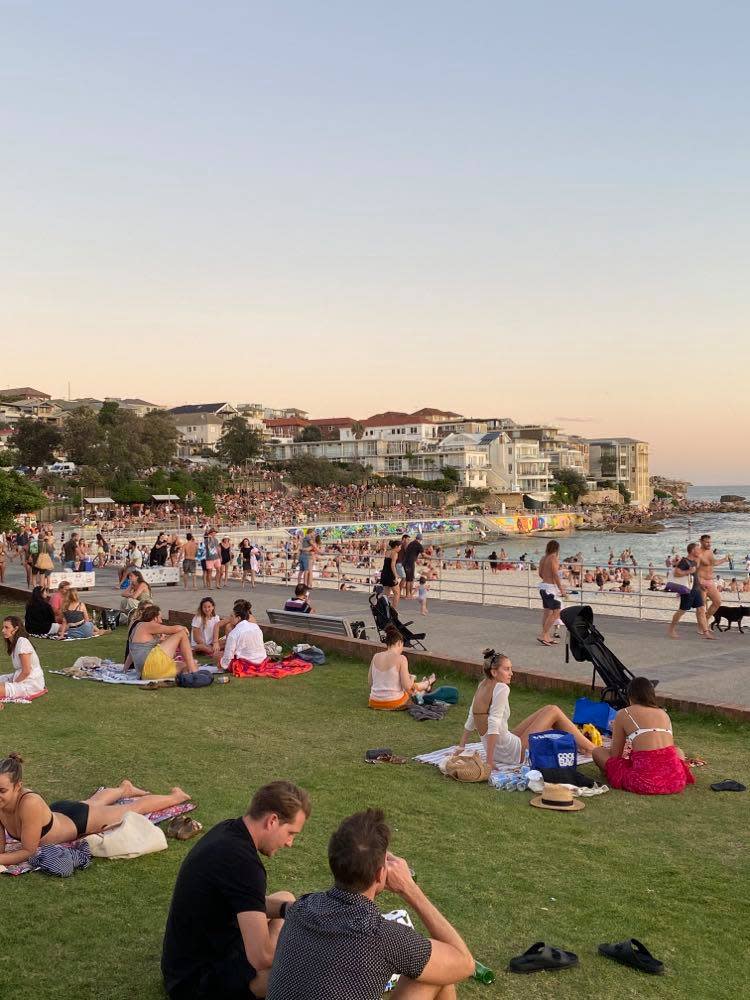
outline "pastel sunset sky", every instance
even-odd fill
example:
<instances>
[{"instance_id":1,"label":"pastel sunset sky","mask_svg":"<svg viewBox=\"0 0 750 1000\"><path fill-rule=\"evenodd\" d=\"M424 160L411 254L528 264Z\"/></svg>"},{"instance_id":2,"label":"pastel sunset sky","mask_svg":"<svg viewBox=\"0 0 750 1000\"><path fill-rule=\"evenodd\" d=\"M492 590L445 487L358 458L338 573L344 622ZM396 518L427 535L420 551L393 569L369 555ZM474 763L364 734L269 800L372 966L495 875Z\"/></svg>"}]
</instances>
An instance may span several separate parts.
<instances>
[{"instance_id":1,"label":"pastel sunset sky","mask_svg":"<svg viewBox=\"0 0 750 1000\"><path fill-rule=\"evenodd\" d=\"M299 406L316 415L366 416L377 411L435 406L468 414L553 422L583 436L626 435L651 441L653 471L709 482L750 482L749 361L750 136L748 122L750 6L737 2L477 2L224 2L0 2L3 155L0 159L0 328L3 346L0 386L31 385L60 396L134 395L165 404L227 400Z\"/></svg>"}]
</instances>

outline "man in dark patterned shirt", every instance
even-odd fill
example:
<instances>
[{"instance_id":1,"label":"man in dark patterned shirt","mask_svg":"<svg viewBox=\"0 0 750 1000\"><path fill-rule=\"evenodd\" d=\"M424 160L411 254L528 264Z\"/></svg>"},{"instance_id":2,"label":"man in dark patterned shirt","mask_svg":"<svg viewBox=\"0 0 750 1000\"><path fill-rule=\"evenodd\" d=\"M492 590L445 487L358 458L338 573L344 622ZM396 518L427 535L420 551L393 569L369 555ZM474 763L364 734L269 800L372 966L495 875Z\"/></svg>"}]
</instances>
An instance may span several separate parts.
<instances>
[{"instance_id":1,"label":"man in dark patterned shirt","mask_svg":"<svg viewBox=\"0 0 750 1000\"><path fill-rule=\"evenodd\" d=\"M394 972L401 977L391 996L400 1000L453 1000L456 995L454 984L472 974L475 962L460 935L426 897L414 881L405 861L387 852L391 833L380 810L370 809L347 818L333 834L328 847L329 864L336 884L326 892L309 894L289 906L277 946L266 1000L379 1000ZM373 901L384 889L397 894L420 918L431 936L427 939L409 927L384 919Z\"/></svg>"}]
</instances>

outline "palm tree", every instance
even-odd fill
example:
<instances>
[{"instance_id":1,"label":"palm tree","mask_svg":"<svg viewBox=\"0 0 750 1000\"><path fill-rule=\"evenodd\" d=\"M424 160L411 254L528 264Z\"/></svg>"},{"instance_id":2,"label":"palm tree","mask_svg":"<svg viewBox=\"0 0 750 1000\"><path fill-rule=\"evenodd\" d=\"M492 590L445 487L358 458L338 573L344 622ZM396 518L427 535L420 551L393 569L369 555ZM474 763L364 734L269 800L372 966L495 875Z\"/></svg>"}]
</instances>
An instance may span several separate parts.
<instances>
[{"instance_id":1,"label":"palm tree","mask_svg":"<svg viewBox=\"0 0 750 1000\"><path fill-rule=\"evenodd\" d=\"M360 440L364 437L365 429L364 424L356 420L351 427L352 432L356 440Z\"/></svg>"}]
</instances>

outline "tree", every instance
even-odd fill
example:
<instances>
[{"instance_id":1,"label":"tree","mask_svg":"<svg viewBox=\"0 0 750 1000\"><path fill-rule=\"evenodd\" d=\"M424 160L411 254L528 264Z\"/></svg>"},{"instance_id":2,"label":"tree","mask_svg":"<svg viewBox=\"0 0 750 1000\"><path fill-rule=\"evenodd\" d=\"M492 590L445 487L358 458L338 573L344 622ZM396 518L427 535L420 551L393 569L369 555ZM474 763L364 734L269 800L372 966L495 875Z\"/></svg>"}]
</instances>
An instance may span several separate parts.
<instances>
[{"instance_id":1,"label":"tree","mask_svg":"<svg viewBox=\"0 0 750 1000\"><path fill-rule=\"evenodd\" d=\"M13 516L17 514L27 514L42 509L47 503L47 496L16 472L0 472L0 530L9 530L13 524Z\"/></svg>"},{"instance_id":2,"label":"tree","mask_svg":"<svg viewBox=\"0 0 750 1000\"><path fill-rule=\"evenodd\" d=\"M364 436L365 432L365 428L362 422L357 421L352 424L351 429L354 436L356 440L361 440Z\"/></svg>"},{"instance_id":3,"label":"tree","mask_svg":"<svg viewBox=\"0 0 750 1000\"><path fill-rule=\"evenodd\" d=\"M459 483L460 479L460 475L457 469L451 466L445 466L442 470L443 479L450 483Z\"/></svg>"},{"instance_id":4,"label":"tree","mask_svg":"<svg viewBox=\"0 0 750 1000\"><path fill-rule=\"evenodd\" d=\"M63 426L63 449L67 458L78 465L87 465L96 466L99 460L101 447L104 440L104 432L94 412L85 406L74 411L68 415Z\"/></svg>"},{"instance_id":5,"label":"tree","mask_svg":"<svg viewBox=\"0 0 750 1000\"><path fill-rule=\"evenodd\" d=\"M101 447L101 455L99 466L108 479L128 477L132 478L141 470L153 464L151 449L143 439L143 419L138 417L133 411L117 406L106 419L103 425L104 436Z\"/></svg>"},{"instance_id":6,"label":"tree","mask_svg":"<svg viewBox=\"0 0 750 1000\"><path fill-rule=\"evenodd\" d=\"M17 424L10 439L10 446L19 452L20 464L34 468L44 465L53 459L55 450L60 446L62 439L59 429L55 426L28 418L23 418Z\"/></svg>"},{"instance_id":7,"label":"tree","mask_svg":"<svg viewBox=\"0 0 750 1000\"><path fill-rule=\"evenodd\" d=\"M573 469L567 468L561 468L554 471L553 475L557 484L564 489L559 491L559 495L568 497L561 502L575 504L579 501L581 496L586 493L588 488L585 477L579 472Z\"/></svg>"},{"instance_id":8,"label":"tree","mask_svg":"<svg viewBox=\"0 0 750 1000\"><path fill-rule=\"evenodd\" d=\"M114 426L117 422L121 408L119 403L115 401L104 402L98 414L98 422L103 427L109 427Z\"/></svg>"},{"instance_id":9,"label":"tree","mask_svg":"<svg viewBox=\"0 0 750 1000\"><path fill-rule=\"evenodd\" d=\"M180 435L173 418L170 414L155 410L142 417L142 439L144 443L150 450L152 463L158 465L168 465L174 460Z\"/></svg>"},{"instance_id":10,"label":"tree","mask_svg":"<svg viewBox=\"0 0 750 1000\"><path fill-rule=\"evenodd\" d=\"M617 486L618 490L623 498L625 505L630 505L632 497L632 494L623 482L618 482Z\"/></svg>"},{"instance_id":11,"label":"tree","mask_svg":"<svg viewBox=\"0 0 750 1000\"><path fill-rule=\"evenodd\" d=\"M261 433L250 427L245 418L240 415L233 417L224 424L221 438L216 446L216 453L229 464L239 465L258 458L263 454L264 444Z\"/></svg>"},{"instance_id":12,"label":"tree","mask_svg":"<svg viewBox=\"0 0 750 1000\"><path fill-rule=\"evenodd\" d=\"M298 440L302 442L314 442L321 441L323 438L322 432L320 428L316 426L309 426L304 428L299 437Z\"/></svg>"}]
</instances>

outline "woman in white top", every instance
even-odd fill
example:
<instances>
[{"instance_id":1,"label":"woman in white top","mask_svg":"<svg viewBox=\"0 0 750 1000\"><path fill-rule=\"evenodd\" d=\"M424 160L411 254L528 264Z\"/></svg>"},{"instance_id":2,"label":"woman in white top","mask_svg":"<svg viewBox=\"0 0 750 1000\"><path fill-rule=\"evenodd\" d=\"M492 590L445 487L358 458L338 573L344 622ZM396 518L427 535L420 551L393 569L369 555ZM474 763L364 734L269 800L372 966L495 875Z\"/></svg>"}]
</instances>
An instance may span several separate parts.
<instances>
[{"instance_id":1,"label":"woman in white top","mask_svg":"<svg viewBox=\"0 0 750 1000\"><path fill-rule=\"evenodd\" d=\"M21 619L15 616L9 616L4 619L2 627L2 635L5 640L6 649L12 660L14 673L0 676L0 698L30 698L45 691L46 687L44 676L37 654L29 639Z\"/></svg>"},{"instance_id":2,"label":"woman in white top","mask_svg":"<svg viewBox=\"0 0 750 1000\"><path fill-rule=\"evenodd\" d=\"M573 735L578 749L590 756L594 747L557 705L546 705L525 719L511 730L508 726L510 711L509 701L510 683L513 675L511 658L487 648L483 653L485 678L480 682L470 708L459 746L463 750L475 730L479 733L485 748L487 761L494 767L520 764L527 749L529 734L555 729L565 731Z\"/></svg>"},{"instance_id":3,"label":"woman in white top","mask_svg":"<svg viewBox=\"0 0 750 1000\"><path fill-rule=\"evenodd\" d=\"M255 665L263 663L267 658L262 631L252 615L252 607L249 601L240 599L235 601L229 621L231 629L227 635L224 651L219 664L225 670L229 669L230 665L235 658L247 661Z\"/></svg>"},{"instance_id":4,"label":"woman in white top","mask_svg":"<svg viewBox=\"0 0 750 1000\"><path fill-rule=\"evenodd\" d=\"M192 620L190 637L191 645L194 653L212 656L217 655L219 648L219 633L220 619L216 612L215 603L211 598L205 597L200 602L197 614Z\"/></svg>"},{"instance_id":5,"label":"woman in white top","mask_svg":"<svg viewBox=\"0 0 750 1000\"><path fill-rule=\"evenodd\" d=\"M415 682L415 677L409 673L407 657L403 654L403 639L398 629L390 623L385 629L386 649L373 656L368 674L368 682L370 688L369 707L380 710L395 711L405 708L411 699L413 693L419 691L429 691L435 680L434 674L420 682Z\"/></svg>"}]
</instances>

